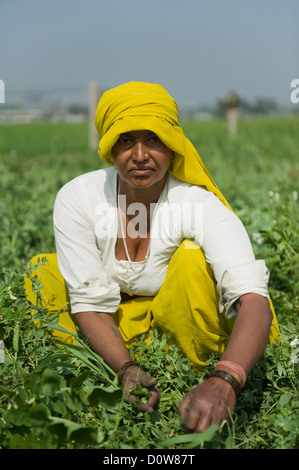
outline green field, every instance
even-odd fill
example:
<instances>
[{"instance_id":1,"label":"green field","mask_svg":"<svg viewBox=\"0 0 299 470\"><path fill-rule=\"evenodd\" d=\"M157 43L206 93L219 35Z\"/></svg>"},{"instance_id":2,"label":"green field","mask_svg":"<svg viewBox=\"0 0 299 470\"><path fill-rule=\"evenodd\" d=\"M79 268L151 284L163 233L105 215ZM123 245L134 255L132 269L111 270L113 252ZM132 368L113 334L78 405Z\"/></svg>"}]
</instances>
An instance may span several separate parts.
<instances>
[{"instance_id":1,"label":"green field","mask_svg":"<svg viewBox=\"0 0 299 470\"><path fill-rule=\"evenodd\" d=\"M0 365L0 449L30 448L65 449L85 448L104 449L294 449L299 447L299 409L298 386L299 336L298 320L299 308L299 117L271 117L241 120L238 134L234 139L228 135L226 121L182 122L183 128L198 150L218 185L248 230L257 258L264 258L271 272L270 291L281 329L281 340L268 348L252 372L239 400L231 423L216 432L214 427L202 434L187 435L180 425L177 407L188 390L203 379L218 358L211 356L209 369L198 376L173 345L167 352L163 349L168 339L156 333L150 346L141 341L133 348L136 359L157 381L162 394L159 408L152 416L139 413L123 402L113 374L95 357L83 340L78 341L78 348L59 348L50 341L46 333L57 319L47 317L40 329L34 327L30 313L30 307L23 293L23 279L28 261L35 254L55 251L52 224L52 212L55 196L62 185L79 174L97 169L102 165L96 151L88 150L88 124L52 124L0 125L0 233L1 245L0 304L0 339L5 348ZM41 307L36 314L40 318L46 315ZM40 286L35 282L37 294Z\"/></svg>"}]
</instances>

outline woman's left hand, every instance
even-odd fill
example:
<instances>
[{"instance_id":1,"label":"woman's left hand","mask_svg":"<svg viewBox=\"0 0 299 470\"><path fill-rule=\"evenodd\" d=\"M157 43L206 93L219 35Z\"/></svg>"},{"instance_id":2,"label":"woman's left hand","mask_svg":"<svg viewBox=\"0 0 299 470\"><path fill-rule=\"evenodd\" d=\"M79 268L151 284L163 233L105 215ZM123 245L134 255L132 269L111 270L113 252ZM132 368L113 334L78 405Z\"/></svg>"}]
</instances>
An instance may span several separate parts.
<instances>
[{"instance_id":1,"label":"woman's left hand","mask_svg":"<svg viewBox=\"0 0 299 470\"><path fill-rule=\"evenodd\" d=\"M186 432L204 432L210 425L215 424L221 425L223 420L229 420L236 403L236 395L232 386L221 379L215 377L211 377L187 393L180 405L178 409L180 416L181 424L185 426Z\"/></svg>"},{"instance_id":2,"label":"woman's left hand","mask_svg":"<svg viewBox=\"0 0 299 470\"><path fill-rule=\"evenodd\" d=\"M160 392L157 386L157 381L146 374L143 370L136 366L131 366L124 374L122 381L123 387L124 396L126 397L126 401L140 411L151 413L153 413L156 407L158 406L160 398ZM142 388L147 389L147 394L148 396L146 402L141 399L142 393L140 397L137 388Z\"/></svg>"}]
</instances>

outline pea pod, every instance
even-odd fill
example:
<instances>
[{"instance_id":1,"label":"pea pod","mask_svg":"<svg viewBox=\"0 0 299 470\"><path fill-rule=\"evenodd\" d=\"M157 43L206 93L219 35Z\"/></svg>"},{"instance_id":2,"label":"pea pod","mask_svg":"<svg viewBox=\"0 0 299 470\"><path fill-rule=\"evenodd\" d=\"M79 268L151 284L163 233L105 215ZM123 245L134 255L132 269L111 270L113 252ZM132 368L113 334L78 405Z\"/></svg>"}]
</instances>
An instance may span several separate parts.
<instances>
[{"instance_id":1,"label":"pea pod","mask_svg":"<svg viewBox=\"0 0 299 470\"><path fill-rule=\"evenodd\" d=\"M20 327L20 323L18 322L17 321L13 336L13 347L16 352L18 352L19 348L19 343Z\"/></svg>"}]
</instances>

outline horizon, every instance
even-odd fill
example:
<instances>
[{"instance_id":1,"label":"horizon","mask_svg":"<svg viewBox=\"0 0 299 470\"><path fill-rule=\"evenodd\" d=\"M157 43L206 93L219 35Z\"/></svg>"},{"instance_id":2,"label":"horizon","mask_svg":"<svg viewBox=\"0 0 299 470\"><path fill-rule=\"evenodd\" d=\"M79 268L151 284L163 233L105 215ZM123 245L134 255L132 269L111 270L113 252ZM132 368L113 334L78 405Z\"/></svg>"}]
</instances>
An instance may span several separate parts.
<instances>
[{"instance_id":1,"label":"horizon","mask_svg":"<svg viewBox=\"0 0 299 470\"><path fill-rule=\"evenodd\" d=\"M183 5L179 0L150 0L143 3L137 0L112 0L108 3L95 0L52 1L48 3L29 0L25 2L2 0L0 8L0 78L5 84L6 106L14 102L23 103L28 100L37 105L56 100L65 105L72 103L88 103L88 83L95 79L102 91L131 80L161 83L176 100L180 109L212 107L217 101L225 99L231 90L235 90L245 100L252 103L259 98L275 101L279 107L293 107L290 99L292 80L299 78L299 35L296 20L299 16L299 4L294 0L278 1L254 0L248 5L241 4L236 0L228 0L225 4L219 0L186 0Z\"/></svg>"}]
</instances>

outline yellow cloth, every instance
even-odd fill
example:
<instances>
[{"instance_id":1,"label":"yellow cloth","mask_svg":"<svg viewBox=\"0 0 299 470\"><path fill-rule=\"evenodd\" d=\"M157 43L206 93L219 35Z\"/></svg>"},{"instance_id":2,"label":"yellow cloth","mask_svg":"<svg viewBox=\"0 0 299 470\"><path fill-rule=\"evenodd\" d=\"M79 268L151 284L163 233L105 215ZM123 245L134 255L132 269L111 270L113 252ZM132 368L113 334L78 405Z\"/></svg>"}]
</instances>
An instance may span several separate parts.
<instances>
[{"instance_id":1,"label":"yellow cloth","mask_svg":"<svg viewBox=\"0 0 299 470\"><path fill-rule=\"evenodd\" d=\"M206 262L203 250L189 240L185 240L180 246L171 259L165 280L158 294L154 297L140 297L120 304L119 308L114 315L115 321L128 347L132 345L138 336L144 333L150 333L151 329L158 328L171 335L172 339L196 367L203 367L207 358L210 354L221 354L226 348L235 320L226 318L218 309L219 297L211 268ZM56 253L35 256L31 261L32 265L37 265L37 260L43 256L47 258L47 264L38 266L33 272L44 286L42 301L44 305L48 305L49 313L61 312L58 324L69 331L76 333L75 316L70 314L68 310L68 295L66 285L58 267ZM36 296L32 290L31 280L26 278L25 286L26 296L36 306ZM271 344L277 337L279 332L275 313L273 309L273 319L270 337ZM53 336L67 342L74 342L74 337L53 329Z\"/></svg>"},{"instance_id":2,"label":"yellow cloth","mask_svg":"<svg viewBox=\"0 0 299 470\"><path fill-rule=\"evenodd\" d=\"M175 157L170 169L175 177L187 183L204 186L213 193L228 207L230 206L216 185L198 153L179 125L178 118L178 108L176 102L161 85L139 82L130 82L105 92L99 101L95 118L95 125L101 137L99 145L99 154L108 164L113 165L111 154L111 149L118 139L120 134L127 132L139 130L149 130L155 133L166 146L175 152Z\"/></svg>"},{"instance_id":3,"label":"yellow cloth","mask_svg":"<svg viewBox=\"0 0 299 470\"><path fill-rule=\"evenodd\" d=\"M57 259L57 255L52 253L44 253L46 254L37 255L32 258L28 264L27 268L32 278L36 276L42 287L38 293L33 288L31 279L26 276L24 280L24 286L26 297L32 305L32 316L36 313L35 307L45 307L50 315L55 315L59 314L59 320L58 324L72 333L76 333L75 316L69 314L69 297L65 282L58 267ZM55 330L52 331L53 337L66 342L74 343L74 336ZM40 263L43 257L47 259L47 263ZM39 321L35 322L38 326Z\"/></svg>"}]
</instances>

